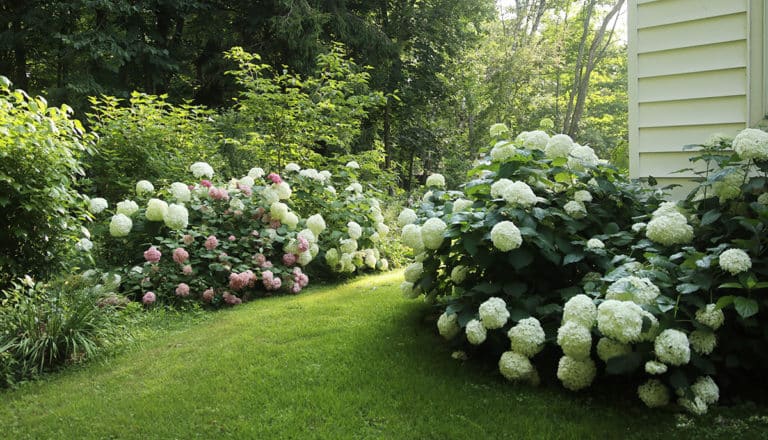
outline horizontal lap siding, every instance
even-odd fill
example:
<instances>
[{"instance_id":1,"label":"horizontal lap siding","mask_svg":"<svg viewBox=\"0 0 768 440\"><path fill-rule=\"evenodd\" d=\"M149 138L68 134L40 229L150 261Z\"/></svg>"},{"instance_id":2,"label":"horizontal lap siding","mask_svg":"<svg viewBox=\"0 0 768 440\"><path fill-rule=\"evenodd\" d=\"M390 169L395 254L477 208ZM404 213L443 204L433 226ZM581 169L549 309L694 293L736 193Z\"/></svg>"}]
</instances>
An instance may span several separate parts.
<instances>
[{"instance_id":1,"label":"horizontal lap siding","mask_svg":"<svg viewBox=\"0 0 768 440\"><path fill-rule=\"evenodd\" d=\"M650 175L666 181L679 183L694 175L690 172L671 174L675 170L690 167L689 152L683 152L683 145L704 143L714 132L734 135L747 126L749 118L748 107L748 81L749 47L747 42L749 25L747 0L636 0L630 2L630 170L633 177L646 177Z\"/></svg>"}]
</instances>

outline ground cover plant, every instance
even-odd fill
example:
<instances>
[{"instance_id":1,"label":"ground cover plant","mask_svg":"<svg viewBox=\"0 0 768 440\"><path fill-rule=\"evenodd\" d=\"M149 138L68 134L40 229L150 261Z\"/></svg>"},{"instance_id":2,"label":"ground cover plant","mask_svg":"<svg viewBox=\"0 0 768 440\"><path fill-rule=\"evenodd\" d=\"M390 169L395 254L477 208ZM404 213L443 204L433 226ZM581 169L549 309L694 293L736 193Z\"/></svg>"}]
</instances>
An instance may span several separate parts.
<instances>
[{"instance_id":1,"label":"ground cover plant","mask_svg":"<svg viewBox=\"0 0 768 440\"><path fill-rule=\"evenodd\" d=\"M704 414L719 398L721 385L737 393L736 381L754 380L766 365L764 355L747 349L766 344L758 312L766 307L761 292L766 292L765 169L768 156L768 133L747 128L733 140L733 153L721 142L703 150L695 160L708 162L699 189L685 202L664 202L653 192L644 191L597 157L589 147L578 145L565 135L549 136L541 131L519 134L513 142L502 124L491 130L499 140L473 172L462 192L442 190L442 175L427 178L428 191L415 211L407 208L400 216L403 242L416 252L415 262L406 268L402 291L407 298L423 295L443 312L437 323L440 333L456 345L478 346L497 357L500 373L510 380L537 384L541 379L536 365L557 364L556 375L564 387L577 392L590 386L598 375L626 375L637 381L637 396L649 407L667 406L673 400L694 414Z\"/></svg>"},{"instance_id":2,"label":"ground cover plant","mask_svg":"<svg viewBox=\"0 0 768 440\"><path fill-rule=\"evenodd\" d=\"M534 389L504 381L480 362L451 359L452 348L439 343L440 335L423 317L431 308L423 303L403 301L398 295L399 273L368 277L333 287L311 287L303 295L268 298L214 314L201 323L160 333L133 350L1 394L0 414L4 435L17 439L58 437L75 438L289 438L303 436L318 438L663 438L716 438L737 432L740 438L759 438L767 429L763 410L744 408L740 412L714 409L716 417L693 420L627 403L621 390L607 388L595 396L576 395L555 389Z\"/></svg>"}]
</instances>

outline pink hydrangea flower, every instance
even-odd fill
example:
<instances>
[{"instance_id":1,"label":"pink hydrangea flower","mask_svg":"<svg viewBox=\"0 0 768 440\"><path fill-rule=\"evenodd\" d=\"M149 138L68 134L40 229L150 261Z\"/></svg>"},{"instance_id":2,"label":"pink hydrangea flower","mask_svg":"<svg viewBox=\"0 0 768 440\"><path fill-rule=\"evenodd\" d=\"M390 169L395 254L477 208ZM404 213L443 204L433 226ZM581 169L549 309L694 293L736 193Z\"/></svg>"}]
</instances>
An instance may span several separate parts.
<instances>
[{"instance_id":1,"label":"pink hydrangea flower","mask_svg":"<svg viewBox=\"0 0 768 440\"><path fill-rule=\"evenodd\" d=\"M188 187L189 190L191 191L195 189L195 185L191 184L189 184Z\"/></svg>"},{"instance_id":2,"label":"pink hydrangea flower","mask_svg":"<svg viewBox=\"0 0 768 440\"><path fill-rule=\"evenodd\" d=\"M214 291L212 288L208 288L203 292L202 297L203 301L206 302L210 302L213 300L214 296Z\"/></svg>"},{"instance_id":3,"label":"pink hydrangea flower","mask_svg":"<svg viewBox=\"0 0 768 440\"><path fill-rule=\"evenodd\" d=\"M218 255L218 259L221 261L225 261L227 259L228 255L227 253L223 252L222 252Z\"/></svg>"},{"instance_id":4,"label":"pink hydrangea flower","mask_svg":"<svg viewBox=\"0 0 768 440\"><path fill-rule=\"evenodd\" d=\"M260 235L259 231L255 230L252 230L250 234L255 237L259 237Z\"/></svg>"},{"instance_id":5,"label":"pink hydrangea flower","mask_svg":"<svg viewBox=\"0 0 768 440\"><path fill-rule=\"evenodd\" d=\"M180 283L175 290L175 294L180 297L186 297L190 294L190 289L188 285L184 283Z\"/></svg>"},{"instance_id":6,"label":"pink hydrangea flower","mask_svg":"<svg viewBox=\"0 0 768 440\"><path fill-rule=\"evenodd\" d=\"M249 185L243 184L238 184L238 189L244 193L242 194L244 194L249 197L252 195L252 189Z\"/></svg>"},{"instance_id":7,"label":"pink hydrangea flower","mask_svg":"<svg viewBox=\"0 0 768 440\"><path fill-rule=\"evenodd\" d=\"M282 282L281 278L277 277L274 277L272 281L272 288L273 290L277 290L281 287L282 283Z\"/></svg>"},{"instance_id":8,"label":"pink hydrangea flower","mask_svg":"<svg viewBox=\"0 0 768 440\"><path fill-rule=\"evenodd\" d=\"M296 260L296 255L291 253L285 253L282 258L283 264L290 267L291 266L295 264Z\"/></svg>"},{"instance_id":9,"label":"pink hydrangea flower","mask_svg":"<svg viewBox=\"0 0 768 440\"><path fill-rule=\"evenodd\" d=\"M261 268L271 268L273 267L273 263L271 261L267 260L260 265Z\"/></svg>"},{"instance_id":10,"label":"pink hydrangea flower","mask_svg":"<svg viewBox=\"0 0 768 440\"><path fill-rule=\"evenodd\" d=\"M281 226L281 224L280 220L276 219L269 221L270 228L277 229Z\"/></svg>"},{"instance_id":11,"label":"pink hydrangea flower","mask_svg":"<svg viewBox=\"0 0 768 440\"><path fill-rule=\"evenodd\" d=\"M297 294L301 291L301 287L298 283L294 283L291 287L290 292L291 290L291 293Z\"/></svg>"},{"instance_id":12,"label":"pink hydrangea flower","mask_svg":"<svg viewBox=\"0 0 768 440\"><path fill-rule=\"evenodd\" d=\"M145 260L151 263L156 263L160 261L162 254L156 247L152 246L150 248L143 253Z\"/></svg>"},{"instance_id":13,"label":"pink hydrangea flower","mask_svg":"<svg viewBox=\"0 0 768 440\"><path fill-rule=\"evenodd\" d=\"M203 179L200 183L203 187L210 188L212 187L212 183L208 180Z\"/></svg>"},{"instance_id":14,"label":"pink hydrangea flower","mask_svg":"<svg viewBox=\"0 0 768 440\"><path fill-rule=\"evenodd\" d=\"M210 235L206 240L204 244L205 248L210 251L214 249L218 246L218 240L214 235Z\"/></svg>"},{"instance_id":15,"label":"pink hydrangea flower","mask_svg":"<svg viewBox=\"0 0 768 440\"><path fill-rule=\"evenodd\" d=\"M310 245L308 241L304 236L300 235L298 237L298 250L301 252L305 252L310 249Z\"/></svg>"},{"instance_id":16,"label":"pink hydrangea flower","mask_svg":"<svg viewBox=\"0 0 768 440\"><path fill-rule=\"evenodd\" d=\"M187 260L189 258L189 254L188 253L185 249L181 248L176 248L173 252L173 259L176 263L180 264L184 264Z\"/></svg>"},{"instance_id":17,"label":"pink hydrangea flower","mask_svg":"<svg viewBox=\"0 0 768 440\"><path fill-rule=\"evenodd\" d=\"M194 238L193 236L189 234L185 234L183 237L183 243L188 246L194 243Z\"/></svg>"},{"instance_id":18,"label":"pink hydrangea flower","mask_svg":"<svg viewBox=\"0 0 768 440\"><path fill-rule=\"evenodd\" d=\"M228 292L225 292L222 296L222 298L227 304L232 305L237 305L242 303L242 300L236 296Z\"/></svg>"},{"instance_id":19,"label":"pink hydrangea flower","mask_svg":"<svg viewBox=\"0 0 768 440\"><path fill-rule=\"evenodd\" d=\"M228 238L229 241L236 241L237 238L233 235L230 235Z\"/></svg>"},{"instance_id":20,"label":"pink hydrangea flower","mask_svg":"<svg viewBox=\"0 0 768 440\"><path fill-rule=\"evenodd\" d=\"M278 184L282 183L282 179L281 178L278 174L274 173L270 173L267 177L273 184Z\"/></svg>"},{"instance_id":21,"label":"pink hydrangea flower","mask_svg":"<svg viewBox=\"0 0 768 440\"><path fill-rule=\"evenodd\" d=\"M192 275L193 271L192 266L190 265L185 265L182 270L183 274L188 276L191 275Z\"/></svg>"},{"instance_id":22,"label":"pink hydrangea flower","mask_svg":"<svg viewBox=\"0 0 768 440\"><path fill-rule=\"evenodd\" d=\"M208 194L212 199L217 200L229 200L229 196L228 192L224 189L213 187L212 186L209 190Z\"/></svg>"},{"instance_id":23,"label":"pink hydrangea flower","mask_svg":"<svg viewBox=\"0 0 768 440\"><path fill-rule=\"evenodd\" d=\"M234 290L240 290L246 287L252 287L257 279L256 275L252 271L248 270L241 273L231 273L229 277L229 287Z\"/></svg>"},{"instance_id":24,"label":"pink hydrangea flower","mask_svg":"<svg viewBox=\"0 0 768 440\"><path fill-rule=\"evenodd\" d=\"M234 216L241 216L243 214L242 210L235 210L233 213Z\"/></svg>"},{"instance_id":25,"label":"pink hydrangea flower","mask_svg":"<svg viewBox=\"0 0 768 440\"><path fill-rule=\"evenodd\" d=\"M148 305L152 304L156 301L156 297L155 293L151 291L148 291L143 295L142 300L143 304Z\"/></svg>"}]
</instances>

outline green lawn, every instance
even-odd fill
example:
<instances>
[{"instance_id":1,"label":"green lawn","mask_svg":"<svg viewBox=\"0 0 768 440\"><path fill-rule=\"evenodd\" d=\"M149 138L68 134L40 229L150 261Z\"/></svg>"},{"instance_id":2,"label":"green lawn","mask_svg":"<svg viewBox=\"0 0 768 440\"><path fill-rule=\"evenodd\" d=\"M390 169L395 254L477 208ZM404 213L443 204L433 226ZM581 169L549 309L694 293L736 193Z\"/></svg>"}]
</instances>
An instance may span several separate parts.
<instances>
[{"instance_id":1,"label":"green lawn","mask_svg":"<svg viewBox=\"0 0 768 440\"><path fill-rule=\"evenodd\" d=\"M398 291L400 273L358 279L340 286L311 288L300 295L259 300L218 313L200 323L150 339L139 348L8 391L0 393L0 438L80 439L85 438L153 439L157 438L326 439L542 439L551 438L576 439L768 437L766 408L717 409L713 415L697 420L682 420L670 411L649 411L637 400L627 401L625 393L608 396L606 391L572 394L553 384L539 389L511 384L481 361L453 361L450 348L440 339L432 325L424 323L425 304L403 300Z\"/></svg>"}]
</instances>

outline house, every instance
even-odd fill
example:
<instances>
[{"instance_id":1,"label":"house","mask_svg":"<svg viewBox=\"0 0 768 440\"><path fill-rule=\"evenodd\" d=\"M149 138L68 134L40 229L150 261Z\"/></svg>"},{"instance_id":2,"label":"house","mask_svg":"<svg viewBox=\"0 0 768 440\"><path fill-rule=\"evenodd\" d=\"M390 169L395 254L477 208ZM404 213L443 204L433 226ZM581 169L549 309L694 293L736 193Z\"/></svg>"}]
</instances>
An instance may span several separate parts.
<instances>
[{"instance_id":1,"label":"house","mask_svg":"<svg viewBox=\"0 0 768 440\"><path fill-rule=\"evenodd\" d=\"M672 172L691 166L683 146L704 143L714 132L733 136L743 129L760 125L768 112L766 55L768 51L766 28L768 24L768 10L764 0L629 0L628 6L630 175L636 178L654 176L662 185L678 183L690 188L692 172L677 174ZM676 190L673 196L681 196L688 192L685 188Z\"/></svg>"}]
</instances>

